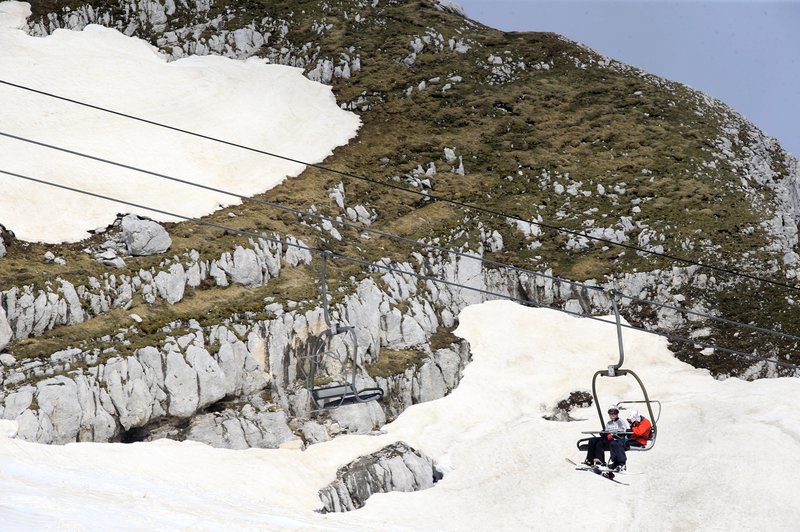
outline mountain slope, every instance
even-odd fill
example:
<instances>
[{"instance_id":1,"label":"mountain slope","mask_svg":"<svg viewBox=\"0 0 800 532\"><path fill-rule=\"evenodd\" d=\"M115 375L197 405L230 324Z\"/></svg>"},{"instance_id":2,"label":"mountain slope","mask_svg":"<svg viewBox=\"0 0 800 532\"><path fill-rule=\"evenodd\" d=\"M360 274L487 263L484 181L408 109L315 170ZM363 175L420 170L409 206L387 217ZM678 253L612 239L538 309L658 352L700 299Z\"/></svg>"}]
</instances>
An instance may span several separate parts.
<instances>
[{"instance_id":1,"label":"mountain slope","mask_svg":"<svg viewBox=\"0 0 800 532\"><path fill-rule=\"evenodd\" d=\"M175 59L193 53L216 53L239 58L254 55L305 69L309 78L331 84L340 104L359 114L363 123L357 140L339 149L323 165L340 173L311 168L258 198L331 216L348 216L347 207L368 213L354 220L380 230L457 249L475 250L489 258L577 281L588 280L638 296L791 332L800 332L793 291L610 245L618 242L793 284L797 273L798 162L727 106L688 88L623 65L552 33L500 33L424 1L262 2L164 3L154 2L34 2L28 30L37 35L97 22L147 40ZM145 345L162 345L165 324L185 329L190 319L200 317L203 327L269 316L264 299L299 302L304 310L318 305L315 268L297 268L244 297L209 281L189 292L183 302L171 306L134 297L131 308L146 319L126 355ZM207 216L208 221L260 233L290 234L307 243L372 262L386 258L429 274L445 270L441 254L382 238L361 238L357 230L341 229L341 241L320 223L298 224L297 215L250 203ZM79 285L112 272L81 251L88 246L102 246L108 235L99 235L77 245L54 248L5 238L8 255L0 261L1 290L26 285L40 289L58 276ZM623 310L630 322L750 352L777 354L794 363L796 342L735 334L730 327L628 302ZM21 359L43 357L71 345L86 350L107 348L102 338L122 328L122 316L97 311L95 321L56 329L38 338L18 339L7 348ZM589 313L609 311L609 299L588 297L578 289L557 289L543 300L525 282L499 268L483 267L480 283L502 288L511 296ZM249 240L220 229L185 223L169 227L173 253L213 260ZM775 375L774 367L675 342L677 355L720 374ZM398 375L415 364L420 351L412 345L382 345L402 359L398 367L370 351L375 371ZM333 264L332 291L348 295L363 276L361 264ZM420 298L429 300L442 325L438 333L446 346L454 322L419 282ZM117 276L160 267L162 257L129 258ZM67 259L67 269L41 264L41 256L51 248ZM424 194L479 206L504 215L492 214L426 198ZM605 240L597 241L507 218L544 223ZM410 188L414 193L384 188L375 182ZM411 303L398 303L399 312L411 312Z\"/></svg>"}]
</instances>

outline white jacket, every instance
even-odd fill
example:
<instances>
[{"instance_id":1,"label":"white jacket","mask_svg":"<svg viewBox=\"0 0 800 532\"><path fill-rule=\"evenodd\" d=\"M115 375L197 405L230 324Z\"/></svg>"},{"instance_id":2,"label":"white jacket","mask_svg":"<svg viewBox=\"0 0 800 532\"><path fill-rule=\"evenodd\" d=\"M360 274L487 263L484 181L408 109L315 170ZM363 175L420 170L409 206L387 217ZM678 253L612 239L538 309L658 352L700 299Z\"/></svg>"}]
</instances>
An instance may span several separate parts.
<instances>
[{"instance_id":1,"label":"white jacket","mask_svg":"<svg viewBox=\"0 0 800 532\"><path fill-rule=\"evenodd\" d=\"M606 424L605 430L610 433L623 432L629 431L630 427L627 421L621 418L614 420L609 420Z\"/></svg>"}]
</instances>

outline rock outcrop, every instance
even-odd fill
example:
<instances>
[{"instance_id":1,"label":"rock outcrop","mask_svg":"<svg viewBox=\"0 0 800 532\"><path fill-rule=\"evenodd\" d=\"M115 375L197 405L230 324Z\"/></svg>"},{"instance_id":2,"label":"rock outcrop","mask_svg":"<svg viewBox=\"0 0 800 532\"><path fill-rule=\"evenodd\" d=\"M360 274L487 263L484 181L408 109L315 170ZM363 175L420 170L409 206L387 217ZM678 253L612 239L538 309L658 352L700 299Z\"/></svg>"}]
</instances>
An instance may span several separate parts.
<instances>
[{"instance_id":1,"label":"rock outcrop","mask_svg":"<svg viewBox=\"0 0 800 532\"><path fill-rule=\"evenodd\" d=\"M180 337L170 337L162 348L145 347L126 357L114 357L100 363L80 352L60 352L51 356L51 362L62 362L62 370L81 363L89 367L21 386L4 396L0 416L4 419L16 419L19 424L18 437L31 441L60 444L78 441L115 441L121 439L123 433L133 428L143 427L160 418L189 418L227 396L246 396L264 388L267 384L258 362L241 340L224 328L217 328L215 335L218 351L212 354L205 348L204 333L198 329ZM12 371L6 382L13 381L19 373Z\"/></svg>"},{"instance_id":2,"label":"rock outcrop","mask_svg":"<svg viewBox=\"0 0 800 532\"><path fill-rule=\"evenodd\" d=\"M237 246L232 253L226 251L216 260L201 260L198 251L191 250L180 257L165 258L158 269L139 270L135 275L105 273L101 278L89 277L86 284L75 286L67 280L58 279L58 287L47 281L43 286L27 285L0 291L0 305L4 310L15 340L39 335L58 326L76 324L115 308L130 308L135 294L140 294L145 303L153 303L161 299L173 304L183 300L186 288L195 288L210 277L219 287L238 284L250 287L261 286L280 274L282 259L289 266L311 263L311 253L297 247L305 244L288 235L285 239L250 241L251 247ZM120 257L116 257L108 265L118 266L115 261ZM282 241L287 248L284 253Z\"/></svg>"},{"instance_id":3,"label":"rock outcrop","mask_svg":"<svg viewBox=\"0 0 800 532\"><path fill-rule=\"evenodd\" d=\"M431 488L442 476L430 458L412 448L404 442L397 442L369 455L360 458L337 471L336 480L320 491L320 498L323 502L323 512L338 512L354 510L362 507L372 494L395 491L412 492Z\"/></svg>"}]
</instances>

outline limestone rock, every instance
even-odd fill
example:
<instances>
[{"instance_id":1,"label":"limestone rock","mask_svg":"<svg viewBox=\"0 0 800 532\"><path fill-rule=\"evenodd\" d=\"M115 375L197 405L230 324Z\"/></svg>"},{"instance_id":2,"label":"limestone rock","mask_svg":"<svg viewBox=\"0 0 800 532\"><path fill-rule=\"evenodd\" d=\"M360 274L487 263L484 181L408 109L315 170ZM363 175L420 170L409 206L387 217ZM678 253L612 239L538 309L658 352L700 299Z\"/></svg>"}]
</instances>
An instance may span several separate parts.
<instances>
[{"instance_id":1,"label":"limestone rock","mask_svg":"<svg viewBox=\"0 0 800 532\"><path fill-rule=\"evenodd\" d=\"M231 281L236 284L242 285L248 287L257 287L262 284L263 278L261 267L256 252L251 249L246 249L238 245L233 253L232 264L228 263L227 273L229 273Z\"/></svg>"},{"instance_id":2,"label":"limestone rock","mask_svg":"<svg viewBox=\"0 0 800 532\"><path fill-rule=\"evenodd\" d=\"M172 242L166 230L159 224L153 221L140 218L134 215L128 215L123 218L121 222L121 233L127 249L128 253L135 256L147 256L165 252L170 246Z\"/></svg>"},{"instance_id":3,"label":"limestone rock","mask_svg":"<svg viewBox=\"0 0 800 532\"><path fill-rule=\"evenodd\" d=\"M320 424L313 421L310 421L303 424L300 429L305 439L308 443L317 443L331 440L325 428Z\"/></svg>"},{"instance_id":4,"label":"limestone rock","mask_svg":"<svg viewBox=\"0 0 800 532\"><path fill-rule=\"evenodd\" d=\"M8 344L13 338L13 332L9 323L5 312L0 305L0 351L5 348Z\"/></svg>"},{"instance_id":5,"label":"limestone rock","mask_svg":"<svg viewBox=\"0 0 800 532\"><path fill-rule=\"evenodd\" d=\"M201 409L225 397L226 393L225 384L224 380L225 376L220 367L204 348L192 345L187 348L186 355L186 361L191 365L197 376L198 395L199 395L197 408Z\"/></svg>"},{"instance_id":6,"label":"limestone rock","mask_svg":"<svg viewBox=\"0 0 800 532\"><path fill-rule=\"evenodd\" d=\"M173 416L184 417L190 417L195 411L199 401L199 394L197 380L197 375L185 361L183 355L176 351L169 351L166 356L166 372L164 381L167 392L170 396L168 413Z\"/></svg>"},{"instance_id":7,"label":"limestone rock","mask_svg":"<svg viewBox=\"0 0 800 532\"><path fill-rule=\"evenodd\" d=\"M96 382L85 375L77 375L75 381L78 400L82 413L77 440L83 442L104 442L111 441L117 434L119 425L115 419L106 409L103 405L111 406L107 398L107 392L99 387Z\"/></svg>"},{"instance_id":8,"label":"limestone rock","mask_svg":"<svg viewBox=\"0 0 800 532\"><path fill-rule=\"evenodd\" d=\"M335 481L320 491L320 497L323 502L323 512L337 512L354 510L362 507L373 493L383 493L393 491L411 492L431 488L442 475L436 469L431 459L402 442L396 442L370 455L360 458L338 470Z\"/></svg>"},{"instance_id":9,"label":"limestone rock","mask_svg":"<svg viewBox=\"0 0 800 532\"><path fill-rule=\"evenodd\" d=\"M311 252L307 249L308 245L302 241L298 240L291 236L287 236L286 239L287 247L284 258L287 264L294 267L302 263L307 265L311 263Z\"/></svg>"},{"instance_id":10,"label":"limestone rock","mask_svg":"<svg viewBox=\"0 0 800 532\"><path fill-rule=\"evenodd\" d=\"M142 366L134 356L123 359L119 358L110 360L105 364L103 379L121 425L127 430L134 426L140 426L149 421L153 398L147 385L143 379L144 373Z\"/></svg>"},{"instance_id":11,"label":"limestone rock","mask_svg":"<svg viewBox=\"0 0 800 532\"><path fill-rule=\"evenodd\" d=\"M241 412L227 411L220 413L202 415L193 419L187 434L188 439L199 441L215 447L237 449L244 449L253 447L275 449L286 443L297 439L288 426L286 414L282 411L256 413L252 407L246 406Z\"/></svg>"},{"instance_id":12,"label":"limestone rock","mask_svg":"<svg viewBox=\"0 0 800 532\"><path fill-rule=\"evenodd\" d=\"M29 408L33 400L35 388L32 386L23 386L18 390L8 395L4 401L4 408L2 412L2 419L16 419L25 411Z\"/></svg>"},{"instance_id":13,"label":"limestone rock","mask_svg":"<svg viewBox=\"0 0 800 532\"><path fill-rule=\"evenodd\" d=\"M331 420L337 423L342 430L349 433L358 433L363 434L368 433L383 426L386 422L386 416L380 404L376 401L350 405L337 408L331 411L330 416ZM374 382L357 379L356 384L357 388L360 389L378 386Z\"/></svg>"},{"instance_id":14,"label":"limestone rock","mask_svg":"<svg viewBox=\"0 0 800 532\"><path fill-rule=\"evenodd\" d=\"M161 271L155 277L154 281L158 294L164 299L171 304L175 304L183 299L186 283L186 277L184 269L181 264L172 264L167 272Z\"/></svg>"},{"instance_id":15,"label":"limestone rock","mask_svg":"<svg viewBox=\"0 0 800 532\"><path fill-rule=\"evenodd\" d=\"M77 393L77 388L75 382L63 376L41 381L37 386L36 398L39 405L39 424L41 428L49 427L50 438L36 440L44 443L64 444L76 441L82 415Z\"/></svg>"},{"instance_id":16,"label":"limestone rock","mask_svg":"<svg viewBox=\"0 0 800 532\"><path fill-rule=\"evenodd\" d=\"M218 286L225 287L229 284L224 270L218 265L217 261L212 261L209 270L209 274L215 281Z\"/></svg>"},{"instance_id":17,"label":"limestone rock","mask_svg":"<svg viewBox=\"0 0 800 532\"><path fill-rule=\"evenodd\" d=\"M59 278L60 286L60 290L67 306L67 314L66 325L72 325L82 323L87 317L85 312L82 307L80 300L74 286L68 281Z\"/></svg>"},{"instance_id":18,"label":"limestone rock","mask_svg":"<svg viewBox=\"0 0 800 532\"><path fill-rule=\"evenodd\" d=\"M48 420L44 419L40 421L38 411L27 409L16 419L18 427L17 434L17 438L27 441L36 442L48 443L52 441L52 426Z\"/></svg>"}]
</instances>

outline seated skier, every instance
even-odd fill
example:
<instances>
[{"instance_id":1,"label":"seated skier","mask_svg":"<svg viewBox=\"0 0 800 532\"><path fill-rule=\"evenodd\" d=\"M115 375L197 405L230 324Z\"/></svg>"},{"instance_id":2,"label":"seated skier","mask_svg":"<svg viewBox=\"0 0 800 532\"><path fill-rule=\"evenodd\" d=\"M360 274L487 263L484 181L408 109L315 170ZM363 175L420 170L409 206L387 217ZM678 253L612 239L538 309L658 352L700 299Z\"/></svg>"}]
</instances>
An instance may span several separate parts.
<instances>
[{"instance_id":1,"label":"seated skier","mask_svg":"<svg viewBox=\"0 0 800 532\"><path fill-rule=\"evenodd\" d=\"M630 427L631 434L625 443L627 448L634 447L645 447L649 438L650 438L652 426L649 420L643 416L635 409L629 412L627 416L627 420L631 428Z\"/></svg>"},{"instance_id":2,"label":"seated skier","mask_svg":"<svg viewBox=\"0 0 800 532\"><path fill-rule=\"evenodd\" d=\"M608 468L619 470L624 468L626 460L624 437L620 434L629 431L629 424L624 420L619 418L619 408L615 405L611 405L608 409L609 419L600 435L590 439L588 443L587 457L583 464L591 466L605 466L605 450L610 450L610 456L612 461Z\"/></svg>"}]
</instances>

